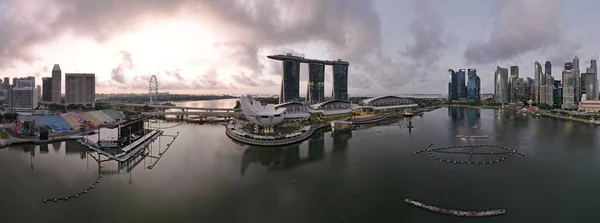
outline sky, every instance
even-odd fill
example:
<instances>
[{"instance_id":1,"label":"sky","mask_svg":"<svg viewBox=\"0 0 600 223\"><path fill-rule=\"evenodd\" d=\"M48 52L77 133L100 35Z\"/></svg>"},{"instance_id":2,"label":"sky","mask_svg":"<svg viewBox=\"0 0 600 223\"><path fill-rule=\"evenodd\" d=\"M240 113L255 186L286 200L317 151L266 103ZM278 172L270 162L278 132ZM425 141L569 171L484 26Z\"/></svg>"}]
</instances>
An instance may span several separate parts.
<instances>
[{"instance_id":1,"label":"sky","mask_svg":"<svg viewBox=\"0 0 600 223\"><path fill-rule=\"evenodd\" d=\"M448 69L476 69L482 84L482 93L493 92L493 74L496 67L519 66L521 77L533 77L534 61L552 61L554 78L558 80L564 63L578 56L582 68L588 67L590 59L598 59L599 33L595 8L600 9L600 1L590 0L220 0L139 0L116 1L84 0L0 0L0 77L36 76L36 84L41 84L41 77L50 76L53 64L60 64L63 73L96 73L96 93L148 93L148 82L153 74L158 78L160 92L195 94L279 94L282 72L282 62L268 59L267 55L288 53L318 59L342 59L349 62L349 92L350 96L394 95L416 93L447 94ZM301 64L301 92L305 93L309 65ZM325 92L332 93L332 68L327 66Z\"/></svg>"}]
</instances>

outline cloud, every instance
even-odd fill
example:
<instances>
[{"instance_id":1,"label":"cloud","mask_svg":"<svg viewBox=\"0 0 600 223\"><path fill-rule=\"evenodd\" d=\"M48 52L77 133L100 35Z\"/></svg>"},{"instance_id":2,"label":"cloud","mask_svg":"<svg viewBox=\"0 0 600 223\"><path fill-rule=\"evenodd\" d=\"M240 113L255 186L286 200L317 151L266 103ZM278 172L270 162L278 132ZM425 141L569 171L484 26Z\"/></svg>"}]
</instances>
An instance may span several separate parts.
<instances>
[{"instance_id":1,"label":"cloud","mask_svg":"<svg viewBox=\"0 0 600 223\"><path fill-rule=\"evenodd\" d=\"M254 87L272 87L277 85L273 80L266 78L253 78L250 76L244 73L240 73L240 74L233 75L232 77L236 83L247 86Z\"/></svg>"},{"instance_id":2,"label":"cloud","mask_svg":"<svg viewBox=\"0 0 600 223\"><path fill-rule=\"evenodd\" d=\"M126 71L134 69L135 66L133 62L131 53L127 51L123 50L120 52L121 58L121 60L118 66L112 69L111 73L110 77L111 76L112 80L116 81L116 82L124 84L126 81Z\"/></svg>"},{"instance_id":3,"label":"cloud","mask_svg":"<svg viewBox=\"0 0 600 223\"><path fill-rule=\"evenodd\" d=\"M505 61L529 52L543 49L547 47L555 47L560 48L563 41L566 41L563 36L560 25L560 9L556 0L512 0L508 1L499 1L497 7L493 7L495 19L489 40L480 40L472 41L467 47L464 57L468 63L473 63L486 64L501 61Z\"/></svg>"}]
</instances>

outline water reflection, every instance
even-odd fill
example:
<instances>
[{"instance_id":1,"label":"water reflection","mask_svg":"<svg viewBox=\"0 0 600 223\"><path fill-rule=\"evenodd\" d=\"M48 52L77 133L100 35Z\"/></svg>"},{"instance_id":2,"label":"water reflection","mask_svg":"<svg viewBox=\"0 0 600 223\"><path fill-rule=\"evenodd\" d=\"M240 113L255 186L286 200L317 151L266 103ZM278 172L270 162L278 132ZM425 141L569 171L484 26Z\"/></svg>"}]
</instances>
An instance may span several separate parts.
<instances>
[{"instance_id":1,"label":"water reflection","mask_svg":"<svg viewBox=\"0 0 600 223\"><path fill-rule=\"evenodd\" d=\"M474 109L458 107L448 107L448 115L450 118L452 134L448 135L453 138L457 135L476 135L481 127L481 111L478 109Z\"/></svg>"},{"instance_id":2,"label":"water reflection","mask_svg":"<svg viewBox=\"0 0 600 223\"><path fill-rule=\"evenodd\" d=\"M301 157L301 144L297 144L293 145L275 148L252 146L245 150L243 155L241 167L241 174L243 177L247 169L251 164L256 163L266 167L271 170L291 169L302 165L320 160L325 156L325 131L317 131L308 141L308 157ZM332 132L331 134L333 146L332 153L341 153L345 151L348 145L347 141L352 137L352 132Z\"/></svg>"}]
</instances>

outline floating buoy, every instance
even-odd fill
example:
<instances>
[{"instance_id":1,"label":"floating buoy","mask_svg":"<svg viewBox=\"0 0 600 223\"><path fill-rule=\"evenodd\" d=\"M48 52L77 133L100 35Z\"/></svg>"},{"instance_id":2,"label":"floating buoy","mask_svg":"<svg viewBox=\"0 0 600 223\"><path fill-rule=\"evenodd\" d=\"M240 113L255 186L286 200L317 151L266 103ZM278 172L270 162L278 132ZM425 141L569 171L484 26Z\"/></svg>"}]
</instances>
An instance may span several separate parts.
<instances>
[{"instance_id":1,"label":"floating buoy","mask_svg":"<svg viewBox=\"0 0 600 223\"><path fill-rule=\"evenodd\" d=\"M89 188L95 188L95 185L93 185Z\"/></svg>"},{"instance_id":2,"label":"floating buoy","mask_svg":"<svg viewBox=\"0 0 600 223\"><path fill-rule=\"evenodd\" d=\"M89 193L88 192L88 190L84 191L85 194Z\"/></svg>"},{"instance_id":3,"label":"floating buoy","mask_svg":"<svg viewBox=\"0 0 600 223\"><path fill-rule=\"evenodd\" d=\"M68 200L68 197L65 197L64 200Z\"/></svg>"},{"instance_id":4,"label":"floating buoy","mask_svg":"<svg viewBox=\"0 0 600 223\"><path fill-rule=\"evenodd\" d=\"M80 195L75 195L75 198L78 198L79 196Z\"/></svg>"},{"instance_id":5,"label":"floating buoy","mask_svg":"<svg viewBox=\"0 0 600 223\"><path fill-rule=\"evenodd\" d=\"M43 203L46 203L47 201L47 199L43 199Z\"/></svg>"},{"instance_id":6,"label":"floating buoy","mask_svg":"<svg viewBox=\"0 0 600 223\"><path fill-rule=\"evenodd\" d=\"M59 200L55 199L54 198L54 202L57 202Z\"/></svg>"}]
</instances>

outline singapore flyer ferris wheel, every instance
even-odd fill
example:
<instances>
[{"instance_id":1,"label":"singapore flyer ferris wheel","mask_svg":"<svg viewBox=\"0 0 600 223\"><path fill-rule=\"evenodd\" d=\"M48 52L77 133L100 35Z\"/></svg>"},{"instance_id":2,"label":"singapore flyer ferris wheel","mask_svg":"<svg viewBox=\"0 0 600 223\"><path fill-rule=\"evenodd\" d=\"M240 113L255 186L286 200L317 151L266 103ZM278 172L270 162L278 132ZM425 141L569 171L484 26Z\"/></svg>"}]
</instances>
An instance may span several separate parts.
<instances>
[{"instance_id":1,"label":"singapore flyer ferris wheel","mask_svg":"<svg viewBox=\"0 0 600 223\"><path fill-rule=\"evenodd\" d=\"M152 75L149 81L149 92L150 104L154 104L157 103L158 99L158 90L159 88L157 78L155 75Z\"/></svg>"}]
</instances>

